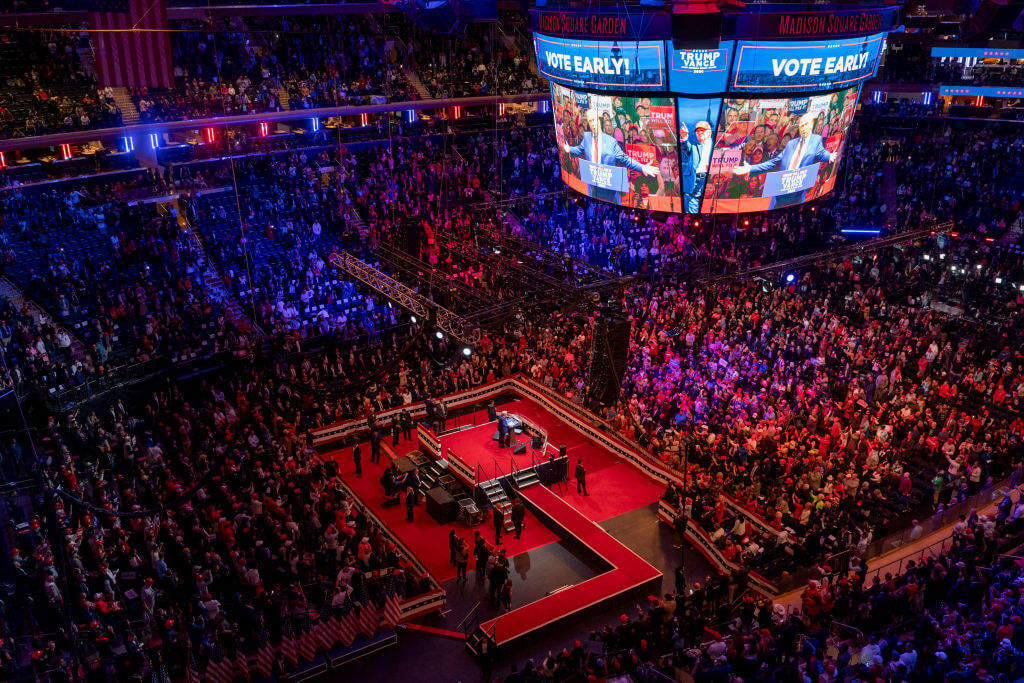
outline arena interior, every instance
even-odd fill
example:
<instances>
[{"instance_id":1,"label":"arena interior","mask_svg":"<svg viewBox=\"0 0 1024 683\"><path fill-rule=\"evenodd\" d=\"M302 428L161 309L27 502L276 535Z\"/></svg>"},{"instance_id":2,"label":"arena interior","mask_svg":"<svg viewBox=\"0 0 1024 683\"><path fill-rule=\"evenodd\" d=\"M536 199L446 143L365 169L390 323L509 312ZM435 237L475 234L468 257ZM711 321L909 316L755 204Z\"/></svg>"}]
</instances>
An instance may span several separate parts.
<instances>
[{"instance_id":1,"label":"arena interior","mask_svg":"<svg viewBox=\"0 0 1024 683\"><path fill-rule=\"evenodd\" d=\"M705 683L1010 682L1024 675L1024 0L950 0L777 3L734 0L389 0L0 0L0 680L16 683L312 681Z\"/></svg>"}]
</instances>

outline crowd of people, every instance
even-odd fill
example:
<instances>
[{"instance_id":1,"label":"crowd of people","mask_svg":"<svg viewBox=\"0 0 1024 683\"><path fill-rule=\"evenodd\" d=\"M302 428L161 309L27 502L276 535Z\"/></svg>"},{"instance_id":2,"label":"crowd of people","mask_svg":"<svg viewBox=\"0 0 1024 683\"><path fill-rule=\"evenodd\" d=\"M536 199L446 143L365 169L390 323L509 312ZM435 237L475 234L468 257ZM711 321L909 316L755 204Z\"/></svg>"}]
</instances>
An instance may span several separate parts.
<instances>
[{"instance_id":1,"label":"crowd of people","mask_svg":"<svg viewBox=\"0 0 1024 683\"><path fill-rule=\"evenodd\" d=\"M121 124L121 113L110 94L98 88L95 77L85 69L79 50L89 47L88 32L69 27L56 26L52 31L6 30L0 35L0 138L23 137L117 125Z\"/></svg>"},{"instance_id":2,"label":"crowd of people","mask_svg":"<svg viewBox=\"0 0 1024 683\"><path fill-rule=\"evenodd\" d=\"M510 673L497 677L503 683L537 683L550 681L603 680L624 675L643 682L670 678L712 683L729 680L828 683L855 680L898 682L935 681L1010 681L1021 675L1024 643L1021 567L1019 559L999 554L1019 543L1024 529L1024 505L1012 503L1007 495L994 515L961 518L944 553L909 561L904 573L867 578L866 571L839 573L829 579L811 582L801 596L801 611L792 613L768 600L744 597L733 614L719 609L735 582L726 580L688 586L678 578L674 593L651 597L646 610L638 605L636 615L623 614L618 623L590 633L589 638L521 666L512 664Z\"/></svg>"},{"instance_id":3,"label":"crowd of people","mask_svg":"<svg viewBox=\"0 0 1024 683\"><path fill-rule=\"evenodd\" d=\"M836 190L813 204L754 217L659 216L582 198L566 201L551 127L504 121L488 133L403 135L381 128L371 143L323 145L186 164L117 184L0 191L2 270L29 300L0 305L3 387L50 397L112 377L119 366L219 357L217 374L175 382L158 373L146 386L114 391L83 410L54 414L32 443L3 439L0 479L44 477L63 493L10 544L10 596L0 612L0 679L56 676L86 662L109 677L184 677L188 668L240 657L329 613L427 593L433 585L346 488L336 463L313 449L310 429L469 389L519 372L582 404L596 320L594 312L553 305L514 313L487 331L469 356L331 264L343 249L401 280L409 274L386 251L399 248L439 279L414 283L439 300L456 289L498 305L543 287L506 275L524 263L480 245L502 229L613 275L634 275L615 302L633 324L631 352L618 403L599 409L611 426L683 477L664 497L686 519L692 519L738 572L653 599L648 609L506 677L505 681L574 680L688 670L696 680L804 680L829 683L853 676L887 680L996 680L1020 673L1024 613L1016 564L998 556L1022 532L1024 505L1003 501L995 517L965 517L944 553L864 585L869 544L910 519L959 503L1021 468L1024 461L1024 363L1019 346L1024 285L1019 252L1005 246L1022 214L1013 161L1024 144L1018 132L995 125L967 130L930 117L898 119L869 104L854 122ZM411 95L396 52L361 18L334 16L185 25L173 35L177 88L133 93L143 121L316 106ZM5 34L37 61L22 74L11 66L0 99L0 136L88 127L117 116L112 93L98 90L80 66L84 34ZM451 42L399 27L412 65L435 97L530 91L543 87L514 36L489 25ZM730 273L819 249L833 239L837 225L904 231L947 220L963 231L763 275L706 286L698 277ZM715 626L752 571L774 582L804 567L830 567L807 591L798 617L746 598L728 631ZM490 581L492 602L509 605L502 553L482 540L452 547L452 561L464 577L470 554ZM24 123L4 107L5 96L23 103L29 90L37 103ZM77 102L52 96L54 85L81 87L90 94Z\"/></svg>"},{"instance_id":4,"label":"crowd of people","mask_svg":"<svg viewBox=\"0 0 1024 683\"><path fill-rule=\"evenodd\" d=\"M687 507L727 558L773 577L855 547L862 549L914 510L958 503L1003 477L1024 455L1020 353L1011 341L1022 323L1016 280L1022 276L1015 253L981 248L983 241L965 238L957 242L886 251L817 264L814 268L775 282L751 282L719 292L675 286L659 291L650 286L636 301L640 331L623 386L623 401L609 414L624 431L650 439L653 452L679 471L686 467L690 488L666 496L680 509ZM725 492L767 522L778 535L766 538L728 510L719 497ZM980 309L1000 318L997 332L981 318L968 325L942 308L943 299L971 314Z\"/></svg>"}]
</instances>

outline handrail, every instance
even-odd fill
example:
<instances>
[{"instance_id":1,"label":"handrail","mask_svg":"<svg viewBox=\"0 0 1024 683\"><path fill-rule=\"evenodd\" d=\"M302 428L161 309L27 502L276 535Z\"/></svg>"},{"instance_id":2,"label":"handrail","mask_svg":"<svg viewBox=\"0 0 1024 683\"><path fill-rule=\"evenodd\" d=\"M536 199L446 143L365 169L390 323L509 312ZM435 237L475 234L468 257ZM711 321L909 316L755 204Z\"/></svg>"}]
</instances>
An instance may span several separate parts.
<instances>
[{"instance_id":1,"label":"handrail","mask_svg":"<svg viewBox=\"0 0 1024 683\"><path fill-rule=\"evenodd\" d=\"M501 468L496 458L493 458L493 463L495 468L494 473L495 471L495 479L499 479L498 473L500 472L502 478L506 476L504 472Z\"/></svg>"},{"instance_id":2,"label":"handrail","mask_svg":"<svg viewBox=\"0 0 1024 683\"><path fill-rule=\"evenodd\" d=\"M481 603L482 602L478 601L471 610L464 618L456 627L456 629L462 629L465 634L465 629L462 628L471 617L476 614Z\"/></svg>"},{"instance_id":3,"label":"handrail","mask_svg":"<svg viewBox=\"0 0 1024 683\"><path fill-rule=\"evenodd\" d=\"M519 470L513 454L514 453L514 449L509 454L511 465L511 470L512 474L516 474Z\"/></svg>"},{"instance_id":4,"label":"handrail","mask_svg":"<svg viewBox=\"0 0 1024 683\"><path fill-rule=\"evenodd\" d=\"M487 481L480 476L484 474L481 463L477 463L474 473L474 479L475 477L474 483L477 484L481 483L483 481Z\"/></svg>"}]
</instances>

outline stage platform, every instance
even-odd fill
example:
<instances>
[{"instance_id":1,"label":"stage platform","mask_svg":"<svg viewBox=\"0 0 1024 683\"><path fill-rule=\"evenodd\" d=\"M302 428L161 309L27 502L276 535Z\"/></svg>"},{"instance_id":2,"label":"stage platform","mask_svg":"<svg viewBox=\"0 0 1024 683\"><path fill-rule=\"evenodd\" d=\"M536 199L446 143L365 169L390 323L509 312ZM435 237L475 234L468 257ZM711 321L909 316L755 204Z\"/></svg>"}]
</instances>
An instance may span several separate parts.
<instances>
[{"instance_id":1,"label":"stage platform","mask_svg":"<svg viewBox=\"0 0 1024 683\"><path fill-rule=\"evenodd\" d=\"M646 595L652 591L656 594L660 592L662 573L548 488L541 485L534 485L518 492L536 515L559 528L562 535L573 539L613 568L591 579L557 592L484 623L466 643L472 651L486 634L500 647L557 626L560 622L579 616L609 599L633 591Z\"/></svg>"},{"instance_id":2,"label":"stage platform","mask_svg":"<svg viewBox=\"0 0 1024 683\"><path fill-rule=\"evenodd\" d=\"M497 431L496 420L480 425L468 427L441 435L440 440L443 457L458 458L471 471L476 475L476 481L466 482L472 484L511 475L515 471L532 469L535 465L547 461L551 455L558 456L558 448L548 443L544 449L532 449L531 438L526 434L511 433L512 440L510 447L500 448L498 440L494 436ZM514 455L515 444L523 444L526 449L525 453Z\"/></svg>"}]
</instances>

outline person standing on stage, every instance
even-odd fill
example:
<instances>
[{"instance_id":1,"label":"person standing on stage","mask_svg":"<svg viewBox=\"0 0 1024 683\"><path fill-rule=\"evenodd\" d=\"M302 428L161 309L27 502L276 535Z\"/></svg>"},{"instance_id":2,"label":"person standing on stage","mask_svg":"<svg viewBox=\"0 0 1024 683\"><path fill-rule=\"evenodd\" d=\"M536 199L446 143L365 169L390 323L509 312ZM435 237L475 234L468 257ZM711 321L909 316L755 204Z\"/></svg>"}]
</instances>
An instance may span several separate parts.
<instances>
[{"instance_id":1,"label":"person standing on stage","mask_svg":"<svg viewBox=\"0 0 1024 683\"><path fill-rule=\"evenodd\" d=\"M495 545L502 545L501 534L504 524L504 516L502 511L495 504L492 508L492 522L494 527L495 539Z\"/></svg>"},{"instance_id":2,"label":"person standing on stage","mask_svg":"<svg viewBox=\"0 0 1024 683\"><path fill-rule=\"evenodd\" d=\"M361 449L358 443L353 447L352 456L355 467L355 475L358 479L362 476L361 459Z\"/></svg>"},{"instance_id":3,"label":"person standing on stage","mask_svg":"<svg viewBox=\"0 0 1024 683\"><path fill-rule=\"evenodd\" d=\"M393 417L391 424L392 446L397 447L399 443L401 432L400 417L397 415Z\"/></svg>"},{"instance_id":4,"label":"person standing on stage","mask_svg":"<svg viewBox=\"0 0 1024 683\"><path fill-rule=\"evenodd\" d=\"M519 539L521 535L524 524L525 516L525 507L521 499L517 497L512 504L511 513L511 517L515 530L515 538Z\"/></svg>"},{"instance_id":5,"label":"person standing on stage","mask_svg":"<svg viewBox=\"0 0 1024 683\"><path fill-rule=\"evenodd\" d=\"M457 580L466 580L468 560L469 554L466 545L465 539L460 538L455 553L455 564L457 571Z\"/></svg>"},{"instance_id":6,"label":"person standing on stage","mask_svg":"<svg viewBox=\"0 0 1024 683\"><path fill-rule=\"evenodd\" d=\"M379 426L375 425L371 430L371 437L370 441L371 445L371 462L379 465L381 453L381 432Z\"/></svg>"},{"instance_id":7,"label":"person standing on stage","mask_svg":"<svg viewBox=\"0 0 1024 683\"><path fill-rule=\"evenodd\" d=\"M585 496L589 495L586 488L586 472L582 462L582 458L579 458L575 470L575 478L577 482L577 493Z\"/></svg>"},{"instance_id":8,"label":"person standing on stage","mask_svg":"<svg viewBox=\"0 0 1024 683\"><path fill-rule=\"evenodd\" d=\"M414 488L408 487L406 490L406 496L405 503L407 511L407 522L414 522L414 508L416 501L416 493Z\"/></svg>"},{"instance_id":9,"label":"person standing on stage","mask_svg":"<svg viewBox=\"0 0 1024 683\"><path fill-rule=\"evenodd\" d=\"M499 448L504 448L508 445L509 430L507 422L507 411L502 411L498 418Z\"/></svg>"},{"instance_id":10,"label":"person standing on stage","mask_svg":"<svg viewBox=\"0 0 1024 683\"><path fill-rule=\"evenodd\" d=\"M411 430L413 425L413 421L411 415L407 409L403 409L400 414L400 422L403 435L406 440L411 440Z\"/></svg>"}]
</instances>

